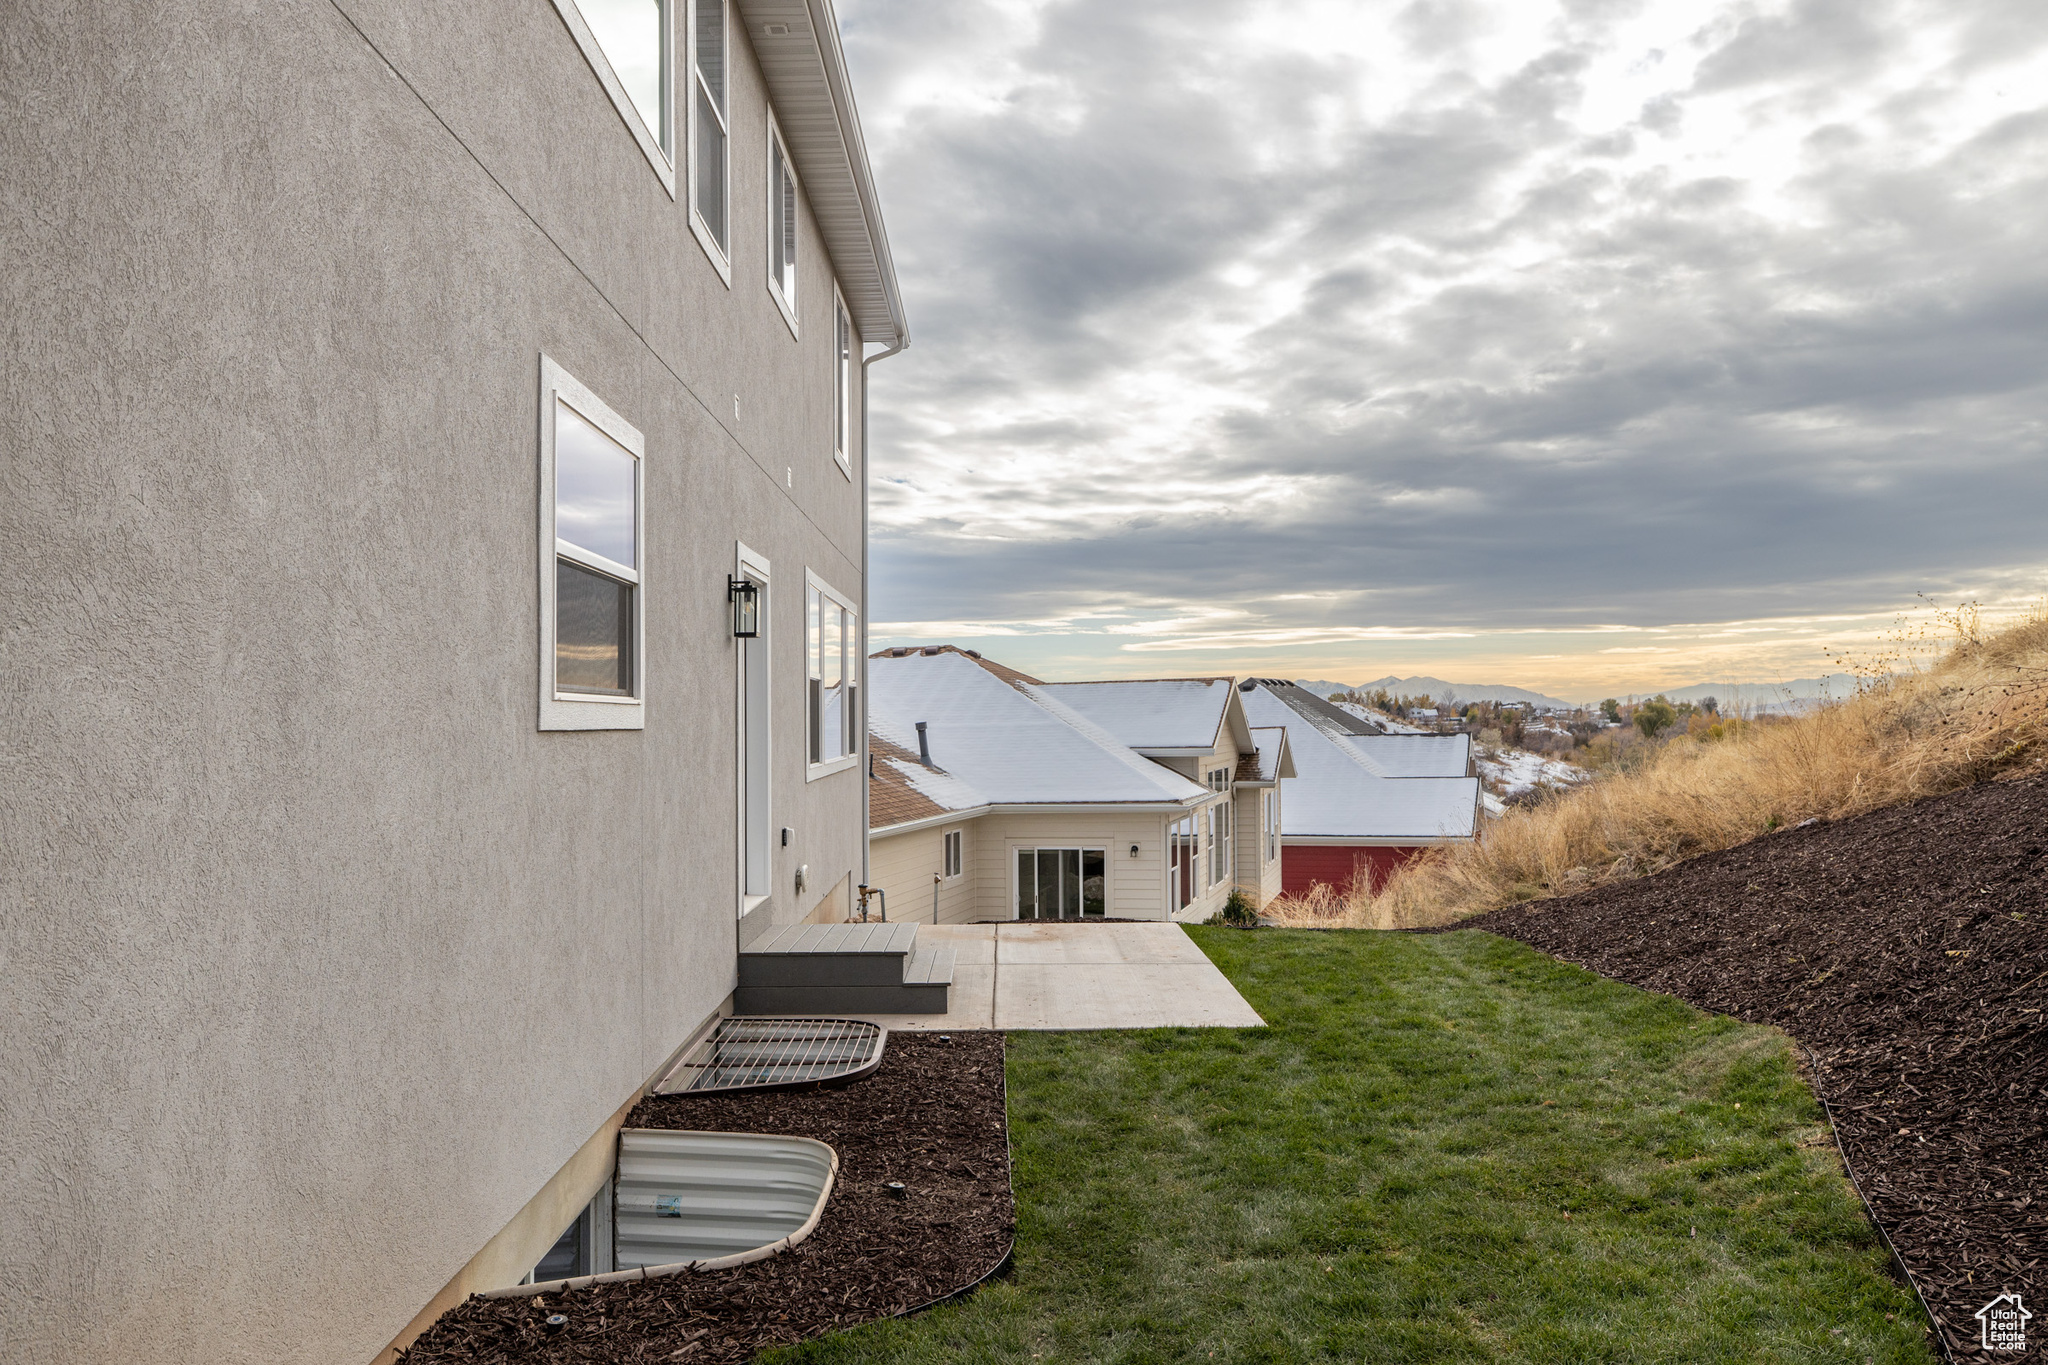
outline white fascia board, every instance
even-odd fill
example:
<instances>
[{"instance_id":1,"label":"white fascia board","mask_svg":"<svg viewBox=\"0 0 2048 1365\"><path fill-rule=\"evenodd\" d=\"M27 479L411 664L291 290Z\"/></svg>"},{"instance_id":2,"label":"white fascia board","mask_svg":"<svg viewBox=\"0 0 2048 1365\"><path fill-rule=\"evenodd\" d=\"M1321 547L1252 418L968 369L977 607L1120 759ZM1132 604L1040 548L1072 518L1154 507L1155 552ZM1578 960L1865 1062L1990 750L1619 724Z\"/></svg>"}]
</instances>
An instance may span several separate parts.
<instances>
[{"instance_id":1,"label":"white fascia board","mask_svg":"<svg viewBox=\"0 0 2048 1365\"><path fill-rule=\"evenodd\" d=\"M1405 847L1469 844L1476 841L1476 835L1382 836L1333 835L1284 835L1280 836L1282 846L1326 846Z\"/></svg>"},{"instance_id":2,"label":"white fascia board","mask_svg":"<svg viewBox=\"0 0 2048 1365\"><path fill-rule=\"evenodd\" d=\"M892 340L897 350L909 342L907 318L848 76L836 18L829 0L735 0L735 7L758 59L784 139L862 342Z\"/></svg>"},{"instance_id":3,"label":"white fascia board","mask_svg":"<svg viewBox=\"0 0 2048 1365\"><path fill-rule=\"evenodd\" d=\"M1184 802L1074 803L1051 802L1039 803L997 803L870 829L869 838L909 833L943 824L957 823L987 815L1086 815L1109 814L1174 814L1198 808L1217 794L1205 791L1200 799L1192 798Z\"/></svg>"},{"instance_id":4,"label":"white fascia board","mask_svg":"<svg viewBox=\"0 0 2048 1365\"><path fill-rule=\"evenodd\" d=\"M1235 679L1230 679L1224 718L1241 753L1251 753L1255 747L1251 736L1249 723L1243 707Z\"/></svg>"}]
</instances>

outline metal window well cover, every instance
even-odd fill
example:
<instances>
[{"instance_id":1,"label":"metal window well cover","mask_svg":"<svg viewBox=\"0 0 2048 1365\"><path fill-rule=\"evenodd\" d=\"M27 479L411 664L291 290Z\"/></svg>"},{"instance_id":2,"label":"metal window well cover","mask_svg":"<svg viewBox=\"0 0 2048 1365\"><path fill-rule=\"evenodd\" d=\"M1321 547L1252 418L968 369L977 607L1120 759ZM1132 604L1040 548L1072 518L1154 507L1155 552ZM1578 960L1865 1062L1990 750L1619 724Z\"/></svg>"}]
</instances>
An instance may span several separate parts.
<instances>
[{"instance_id":1,"label":"metal window well cover","mask_svg":"<svg viewBox=\"0 0 2048 1365\"><path fill-rule=\"evenodd\" d=\"M704 1094L845 1082L867 1075L881 1063L888 1029L863 1020L818 1018L728 1017L684 1056L674 1069L655 1086L654 1094Z\"/></svg>"},{"instance_id":2,"label":"metal window well cover","mask_svg":"<svg viewBox=\"0 0 2048 1365\"><path fill-rule=\"evenodd\" d=\"M838 1154L825 1143L803 1137L627 1128L621 1132L615 1185L615 1271L490 1291L488 1298L559 1292L588 1285L665 1277L686 1271L722 1269L764 1259L800 1243L816 1228L837 1176Z\"/></svg>"}]
</instances>

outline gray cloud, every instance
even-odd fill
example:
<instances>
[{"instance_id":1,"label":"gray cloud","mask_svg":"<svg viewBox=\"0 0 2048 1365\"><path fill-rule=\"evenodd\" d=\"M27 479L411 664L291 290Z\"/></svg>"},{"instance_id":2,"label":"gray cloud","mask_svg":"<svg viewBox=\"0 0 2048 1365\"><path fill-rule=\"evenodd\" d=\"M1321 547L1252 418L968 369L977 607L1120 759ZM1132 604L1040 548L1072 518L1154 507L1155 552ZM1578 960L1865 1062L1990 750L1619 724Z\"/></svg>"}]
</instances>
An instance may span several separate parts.
<instances>
[{"instance_id":1,"label":"gray cloud","mask_svg":"<svg viewBox=\"0 0 2048 1365\"><path fill-rule=\"evenodd\" d=\"M849 44L918 343L875 372L876 608L880 620L1037 620L1104 606L1157 615L1223 604L1275 625L1589 624L1863 608L2041 562L2048 409L2048 111L2018 63L2040 60L2048 34L1995 0L1937 5L1838 0L1724 7L1639 51L1623 47L1650 4L1566 3L1504 56L1498 5L1436 0L1385 9L1376 64L1315 41L1263 45L1230 38L1242 4L1053 3L1036 10L864 0L846 4ZM1619 101L1630 111L1604 125L1588 109Z\"/></svg>"}]
</instances>

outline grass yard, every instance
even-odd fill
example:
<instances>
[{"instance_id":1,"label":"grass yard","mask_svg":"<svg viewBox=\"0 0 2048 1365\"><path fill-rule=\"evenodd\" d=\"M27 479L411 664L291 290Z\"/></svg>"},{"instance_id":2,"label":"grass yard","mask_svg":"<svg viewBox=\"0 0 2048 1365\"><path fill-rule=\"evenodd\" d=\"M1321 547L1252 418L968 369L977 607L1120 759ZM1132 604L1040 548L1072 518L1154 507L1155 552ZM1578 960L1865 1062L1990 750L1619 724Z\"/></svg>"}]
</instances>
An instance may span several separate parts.
<instances>
[{"instance_id":1,"label":"grass yard","mask_svg":"<svg viewBox=\"0 0 2048 1365\"><path fill-rule=\"evenodd\" d=\"M1926 1362L1933 1359L1911 1294L1894 1284L1783 1037L1602 979L1475 931L1436 936L1197 929L1194 936L1268 1021L1269 1029L1011 1035L1008 1069L1019 1225L1014 1276L949 1309L840 1334L765 1356L776 1365L894 1362L1413 1361Z\"/></svg>"}]
</instances>

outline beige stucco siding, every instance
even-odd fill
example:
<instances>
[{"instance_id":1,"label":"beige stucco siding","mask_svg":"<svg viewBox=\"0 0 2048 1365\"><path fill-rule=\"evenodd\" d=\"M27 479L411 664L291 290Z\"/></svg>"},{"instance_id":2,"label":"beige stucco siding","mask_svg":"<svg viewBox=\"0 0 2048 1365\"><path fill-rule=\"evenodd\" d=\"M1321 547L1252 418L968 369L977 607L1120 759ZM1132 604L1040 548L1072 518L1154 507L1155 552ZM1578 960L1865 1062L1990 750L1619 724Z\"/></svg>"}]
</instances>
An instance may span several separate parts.
<instances>
[{"instance_id":1,"label":"beige stucco siding","mask_svg":"<svg viewBox=\"0 0 2048 1365\"><path fill-rule=\"evenodd\" d=\"M0 310L20 342L0 378L8 493L0 518L1 626L12 702L0 714L0 956L9 973L0 1025L0 1280L8 1361L364 1364L539 1194L733 988L735 951L735 660L723 588L739 539L773 560L775 822L796 832L775 854L773 919L801 919L860 865L859 773L804 782L802 579L807 566L853 593L863 573L859 490L831 461L831 277L806 210L798 342L764 290L766 97L738 25L733 79L733 284L719 280L550 3L357 0L300 8L203 0L180 6L37 6L0 47L0 182L8 185L11 268L0 274ZM645 731L537 731L537 372L544 351L645 435ZM521 1241L536 1257L558 1227Z\"/></svg>"}]
</instances>

